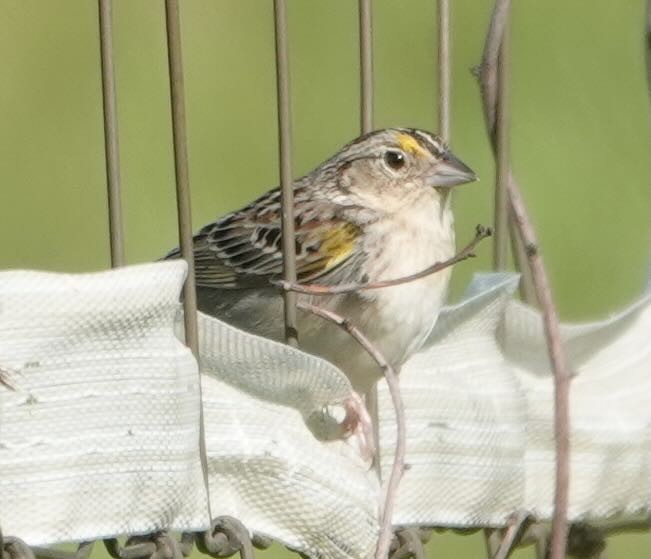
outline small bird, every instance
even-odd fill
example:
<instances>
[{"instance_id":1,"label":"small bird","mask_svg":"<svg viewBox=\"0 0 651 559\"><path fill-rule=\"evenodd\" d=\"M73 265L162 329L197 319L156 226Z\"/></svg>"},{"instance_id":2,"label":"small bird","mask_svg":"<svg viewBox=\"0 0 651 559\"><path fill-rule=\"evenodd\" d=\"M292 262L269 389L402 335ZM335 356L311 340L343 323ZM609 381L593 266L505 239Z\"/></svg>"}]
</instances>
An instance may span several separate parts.
<instances>
[{"instance_id":1,"label":"small bird","mask_svg":"<svg viewBox=\"0 0 651 559\"><path fill-rule=\"evenodd\" d=\"M418 129L394 128L375 131L357 138L311 172L294 182L295 244L298 282L333 286L354 282L365 283L408 276L455 255L454 217L450 206L449 187L477 180L473 171L452 154L440 137ZM283 340L283 303L280 290L271 282L282 278L280 189L275 188L244 207L203 227L194 238L194 255L199 309L242 329L276 340ZM433 327L448 290L450 271L449 267L438 273L394 287L325 296L298 295L300 300L336 311L358 326L396 368L418 349ZM311 314L298 313L299 347L329 360L347 374L355 390L365 394L382 374L376 363L345 331ZM180 257L178 249L170 253L167 258Z\"/></svg>"}]
</instances>

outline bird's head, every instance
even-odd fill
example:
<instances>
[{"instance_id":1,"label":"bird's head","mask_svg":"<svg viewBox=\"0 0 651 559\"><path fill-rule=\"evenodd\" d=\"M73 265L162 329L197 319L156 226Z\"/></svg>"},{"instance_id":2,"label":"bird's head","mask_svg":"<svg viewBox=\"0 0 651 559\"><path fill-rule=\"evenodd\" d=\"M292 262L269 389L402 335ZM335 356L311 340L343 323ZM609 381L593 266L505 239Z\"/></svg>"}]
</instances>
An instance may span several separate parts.
<instances>
[{"instance_id":1,"label":"bird's head","mask_svg":"<svg viewBox=\"0 0 651 559\"><path fill-rule=\"evenodd\" d=\"M451 152L448 147L438 136L422 130L406 128L395 128L375 131L360 137L347 145L325 164L326 168L334 171L340 198L352 204L381 212L389 212L416 201L425 193L430 197L433 193L445 201L450 187L477 180L475 173Z\"/></svg>"}]
</instances>

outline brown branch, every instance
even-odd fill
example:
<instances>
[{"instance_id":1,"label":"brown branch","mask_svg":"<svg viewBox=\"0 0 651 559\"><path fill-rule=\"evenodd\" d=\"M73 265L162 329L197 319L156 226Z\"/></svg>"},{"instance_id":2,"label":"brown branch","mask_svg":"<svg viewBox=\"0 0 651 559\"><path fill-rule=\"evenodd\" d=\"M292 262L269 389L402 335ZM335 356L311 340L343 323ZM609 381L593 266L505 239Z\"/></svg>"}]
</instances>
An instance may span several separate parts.
<instances>
[{"instance_id":1,"label":"brown branch","mask_svg":"<svg viewBox=\"0 0 651 559\"><path fill-rule=\"evenodd\" d=\"M403 473L406 449L406 422L403 402L400 391L398 376L393 368L380 351L359 329L342 316L332 311L313 305L299 301L296 306L302 310L313 314L334 323L350 334L369 354L376 362L382 370L389 389L395 411L397 431L394 459L389 480L386 491L384 507L381 520L380 533L376 550L376 559L387 559L392 538L392 517L393 509L397 495L397 490Z\"/></svg>"},{"instance_id":2,"label":"brown branch","mask_svg":"<svg viewBox=\"0 0 651 559\"><path fill-rule=\"evenodd\" d=\"M527 212L517 182L510 171L507 177L507 190L511 212L519 235L523 241L538 301L541 307L550 360L554 374L555 401L554 418L554 426L556 446L556 477L551 539L551 552L550 559L562 559L565 555L566 543L568 530L567 517L569 478L569 441L570 437L569 416L569 403L570 371L563 346L561 342L559 323L547 275L533 226ZM503 38L510 6L510 0L496 0L485 44L480 72L480 84L487 128L494 149L495 147L495 131L497 88L497 65L499 49Z\"/></svg>"},{"instance_id":3,"label":"brown branch","mask_svg":"<svg viewBox=\"0 0 651 559\"><path fill-rule=\"evenodd\" d=\"M431 275L460 262L476 256L474 250L481 241L492 234L492 230L477 224L475 235L472 241L453 257L442 262L438 262L421 271L404 277L367 283L350 283L333 286L314 284L304 284L294 283L282 280L271 282L275 285L280 287L285 291L292 291L303 294L322 296L355 292L362 290L385 288L410 282Z\"/></svg>"},{"instance_id":4,"label":"brown branch","mask_svg":"<svg viewBox=\"0 0 651 559\"><path fill-rule=\"evenodd\" d=\"M517 512L510 520L503 537L500 545L496 553L494 554L493 559L507 559L516 546L518 545L525 530L529 519L529 514L525 512Z\"/></svg>"}]
</instances>

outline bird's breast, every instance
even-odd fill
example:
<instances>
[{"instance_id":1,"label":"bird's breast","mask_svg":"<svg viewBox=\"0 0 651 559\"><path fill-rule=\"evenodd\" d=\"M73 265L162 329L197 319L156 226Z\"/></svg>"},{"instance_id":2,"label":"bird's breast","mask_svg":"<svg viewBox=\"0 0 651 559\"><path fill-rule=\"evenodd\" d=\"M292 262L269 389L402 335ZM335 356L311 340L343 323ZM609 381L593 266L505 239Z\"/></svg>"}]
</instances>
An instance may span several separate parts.
<instances>
[{"instance_id":1,"label":"bird's breast","mask_svg":"<svg viewBox=\"0 0 651 559\"><path fill-rule=\"evenodd\" d=\"M417 349L433 327L441 307L446 300L451 272L449 267L440 272L396 286L365 292L362 296L368 300L360 322L375 333L374 337L392 353L394 362L402 361ZM367 247L367 273L371 282L405 277L421 271L437 262L441 262L453 256L455 249L452 215L443 216L424 211L411 213L408 218L398 218L374 224L375 230L369 232L368 239L376 238L376 242Z\"/></svg>"}]
</instances>

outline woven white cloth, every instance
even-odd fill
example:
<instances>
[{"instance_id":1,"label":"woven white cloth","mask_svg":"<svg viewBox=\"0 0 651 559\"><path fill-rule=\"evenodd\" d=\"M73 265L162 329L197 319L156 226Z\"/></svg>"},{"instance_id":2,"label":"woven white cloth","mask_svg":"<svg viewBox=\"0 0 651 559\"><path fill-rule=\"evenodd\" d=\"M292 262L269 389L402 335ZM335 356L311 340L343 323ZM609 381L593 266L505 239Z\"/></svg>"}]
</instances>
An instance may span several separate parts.
<instances>
[{"instance_id":1,"label":"woven white cloth","mask_svg":"<svg viewBox=\"0 0 651 559\"><path fill-rule=\"evenodd\" d=\"M189 350L174 335L173 326L177 314L179 293L185 277L185 263L177 262L132 267L106 273L74 275L19 271L0 272L0 367L14 391L0 385L0 523L4 534L17 536L32 544L91 539L123 533L145 533L169 527L180 530L206 528L209 517L199 455L199 393L197 365Z\"/></svg>"},{"instance_id":2,"label":"woven white cloth","mask_svg":"<svg viewBox=\"0 0 651 559\"><path fill-rule=\"evenodd\" d=\"M229 515L241 519L249 529L269 536L312 556L357 558L371 556L375 546L378 526L379 482L351 447L340 440L325 442L319 441L305 423L321 432L324 407L334 407L351 393L350 383L339 370L327 362L285 345L246 333L199 313L202 382L210 483L211 509L213 516Z\"/></svg>"},{"instance_id":3,"label":"woven white cloth","mask_svg":"<svg viewBox=\"0 0 651 559\"><path fill-rule=\"evenodd\" d=\"M18 536L35 545L169 528L198 530L207 526L208 510L198 451L199 390L195 360L173 334L181 316L178 295L185 270L182 262L160 263L83 276L9 271L0 274L0 372L14 390L0 384L0 524L5 534ZM509 275L477 276L462 302L445 310L423 348L402 368L401 387L407 410L408 468L401 484L394 523L465 527L503 524L512 512L525 509L545 519L551 514L554 460L552 383L539 314L511 298L517 279ZM251 530L263 533L310 555L332 558L370 557L376 543L381 485L346 442L322 440L334 420L325 410L336 411L352 388L344 375L329 363L284 345L253 336L199 314L200 356L212 516L235 515ZM603 518L618 513L633 514L651 509L651 296L644 297L629 308L603 322L562 327L575 375L571 391L572 441L571 518ZM379 384L381 477L385 479L393 457L394 414L385 385Z\"/></svg>"},{"instance_id":4,"label":"woven white cloth","mask_svg":"<svg viewBox=\"0 0 651 559\"><path fill-rule=\"evenodd\" d=\"M554 481L553 384L540 313L510 298L518 280L514 275L479 274L469 287L467 295L459 304L444 310L423 349L401 369L401 388L406 407L408 436L407 471L402 481L394 523L454 526L504 525L512 511L527 511L541 519L551 518ZM603 519L616 514L632 515L651 510L651 295L646 295L625 310L601 322L562 326L562 336L575 374L570 395L571 425L571 467L569 519ZM382 465L385 475L393 458L394 418L387 389L380 384Z\"/></svg>"}]
</instances>

